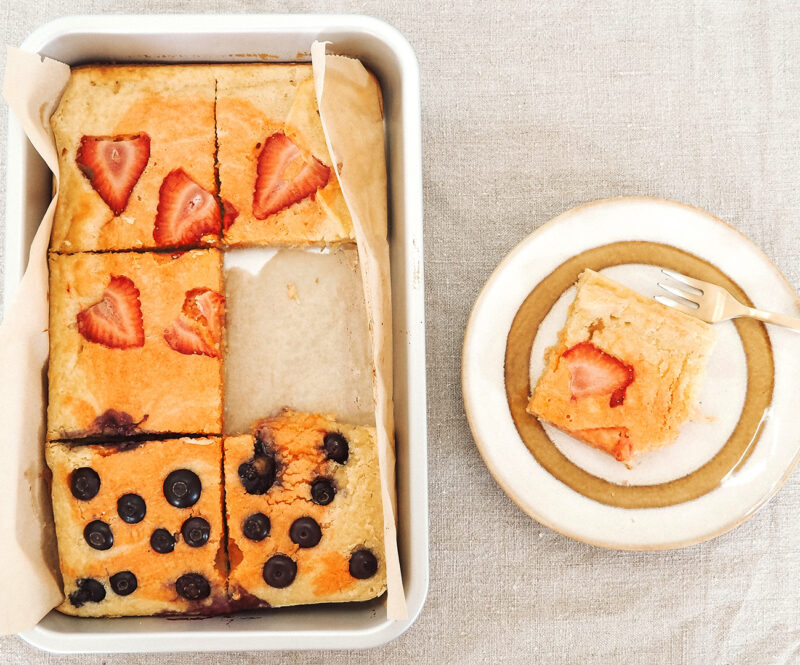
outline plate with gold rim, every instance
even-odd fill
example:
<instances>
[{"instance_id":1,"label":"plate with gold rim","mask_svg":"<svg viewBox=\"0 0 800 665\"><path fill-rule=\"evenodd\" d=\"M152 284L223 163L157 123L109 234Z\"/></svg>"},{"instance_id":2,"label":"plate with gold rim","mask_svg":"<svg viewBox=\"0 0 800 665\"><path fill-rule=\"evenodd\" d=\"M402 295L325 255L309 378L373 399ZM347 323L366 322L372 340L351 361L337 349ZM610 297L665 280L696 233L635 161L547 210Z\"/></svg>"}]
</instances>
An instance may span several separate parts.
<instances>
[{"instance_id":1,"label":"plate with gold rim","mask_svg":"<svg viewBox=\"0 0 800 665\"><path fill-rule=\"evenodd\" d=\"M468 420L479 451L499 486L531 517L562 534L590 544L619 549L662 549L683 547L718 536L746 520L780 488L800 458L800 439L796 403L800 388L800 334L745 318L716 324L717 341L710 356L695 418L683 426L675 443L624 465L525 412L532 386L543 369L544 350L554 344L575 294L574 283L581 271L590 267L648 296L656 295L662 267L726 286L736 297L759 308L799 315L800 302L789 283L758 247L729 225L704 211L672 201L648 198L621 198L594 202L569 211L540 227L513 249L492 274L474 305L465 336L462 363L462 387Z\"/></svg>"}]
</instances>

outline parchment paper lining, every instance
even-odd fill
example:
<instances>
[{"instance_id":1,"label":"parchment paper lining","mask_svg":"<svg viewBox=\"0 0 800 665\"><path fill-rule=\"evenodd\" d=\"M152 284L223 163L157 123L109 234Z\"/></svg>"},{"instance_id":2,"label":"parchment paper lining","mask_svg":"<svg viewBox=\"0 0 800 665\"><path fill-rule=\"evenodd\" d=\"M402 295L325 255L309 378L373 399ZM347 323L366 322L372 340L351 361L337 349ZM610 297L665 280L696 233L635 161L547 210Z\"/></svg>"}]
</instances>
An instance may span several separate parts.
<instances>
[{"instance_id":1,"label":"parchment paper lining","mask_svg":"<svg viewBox=\"0 0 800 665\"><path fill-rule=\"evenodd\" d=\"M55 538L45 473L44 446L46 391L46 366L49 350L48 326L49 322L47 252L55 207L54 197L32 241L28 266L0 329L0 364L3 368L3 379L0 383L0 409L4 415L5 442L0 449L0 517L7 537L0 548L3 564L0 568L0 632L10 635L30 628L62 600L55 548ZM55 145L49 121L69 77L69 66L9 47L3 93L9 106L31 142L53 172L55 195L58 191L58 171Z\"/></svg>"},{"instance_id":2,"label":"parchment paper lining","mask_svg":"<svg viewBox=\"0 0 800 665\"><path fill-rule=\"evenodd\" d=\"M356 235L369 325L372 336L377 435L383 505L387 572L387 610L389 619L404 619L407 615L398 555L395 513L395 460L393 440L391 290L387 233L387 187L383 116L379 84L359 61L341 56L325 55L326 43L314 42L311 49L313 69L320 115L328 147L341 188L352 217Z\"/></svg>"},{"instance_id":3,"label":"parchment paper lining","mask_svg":"<svg viewBox=\"0 0 800 665\"><path fill-rule=\"evenodd\" d=\"M0 515L8 537L1 547L3 565L0 569L0 634L13 634L29 629L62 600L43 450L45 419L49 319L47 255L56 198L52 200L32 242L28 266L0 329L0 365L5 373L0 386L0 408L5 415L6 441L0 452ZM372 340L375 375L374 387L384 510L388 585L387 614L390 619L405 618L406 612L397 552L394 512L394 463L391 397L391 325L389 299L385 164L376 165L370 154L384 156L382 117L376 117L362 84L367 73L358 61L325 55L324 45L314 43L313 65L322 122L334 134L325 138L337 164L366 157L370 162L368 170L350 169L344 178L336 169L354 220ZM9 47L3 90L4 97L31 142L54 173L54 194L58 194L57 152L49 121L69 78L70 68L65 64ZM352 135L342 133L343 122L325 115L345 110L368 124ZM329 83L327 99L321 98L327 67L336 80ZM356 107L329 103L334 94L342 94ZM365 131L371 142L347 145Z\"/></svg>"}]
</instances>

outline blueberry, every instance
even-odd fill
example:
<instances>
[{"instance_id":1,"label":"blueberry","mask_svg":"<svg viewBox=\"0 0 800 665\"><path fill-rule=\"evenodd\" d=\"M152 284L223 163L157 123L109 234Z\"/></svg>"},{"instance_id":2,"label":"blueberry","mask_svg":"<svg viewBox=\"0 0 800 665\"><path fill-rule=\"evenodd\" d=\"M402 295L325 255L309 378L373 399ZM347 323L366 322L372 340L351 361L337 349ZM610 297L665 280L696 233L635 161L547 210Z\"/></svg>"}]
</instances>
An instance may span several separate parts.
<instances>
[{"instance_id":1,"label":"blueberry","mask_svg":"<svg viewBox=\"0 0 800 665\"><path fill-rule=\"evenodd\" d=\"M208 542L210 533L210 526L207 520L200 517L193 517L186 520L181 527L181 533L185 542L191 547L200 547L204 545Z\"/></svg>"},{"instance_id":2,"label":"blueberry","mask_svg":"<svg viewBox=\"0 0 800 665\"><path fill-rule=\"evenodd\" d=\"M131 571L123 571L110 576L110 584L113 591L120 596L127 596L134 592L138 586L138 582L136 577Z\"/></svg>"},{"instance_id":3,"label":"blueberry","mask_svg":"<svg viewBox=\"0 0 800 665\"><path fill-rule=\"evenodd\" d=\"M113 535L109 526L105 523L99 520L95 520L86 525L84 532L84 537L87 543L93 548L99 550L107 550L111 548L113 544Z\"/></svg>"},{"instance_id":4,"label":"blueberry","mask_svg":"<svg viewBox=\"0 0 800 665\"><path fill-rule=\"evenodd\" d=\"M344 464L347 460L349 455L349 445L347 439L341 434L337 432L329 432L324 436L323 443L324 450L328 459L332 460L340 464Z\"/></svg>"},{"instance_id":5,"label":"blueberry","mask_svg":"<svg viewBox=\"0 0 800 665\"><path fill-rule=\"evenodd\" d=\"M378 563L374 554L367 549L359 549L351 555L349 563L349 571L352 577L359 579L366 579L372 577L377 571L378 567Z\"/></svg>"},{"instance_id":6,"label":"blueberry","mask_svg":"<svg viewBox=\"0 0 800 665\"><path fill-rule=\"evenodd\" d=\"M290 527L290 537L293 542L303 548L308 548L316 546L319 542L322 535L320 527L316 521L310 517L302 517L295 520Z\"/></svg>"},{"instance_id":7,"label":"blueberry","mask_svg":"<svg viewBox=\"0 0 800 665\"><path fill-rule=\"evenodd\" d=\"M245 491L249 494L260 495L266 493L275 482L276 474L276 466L274 456L266 450L263 443L257 442L254 448L254 455L250 460L241 464L238 468L238 474Z\"/></svg>"},{"instance_id":8,"label":"blueberry","mask_svg":"<svg viewBox=\"0 0 800 665\"><path fill-rule=\"evenodd\" d=\"M297 565L292 559L285 555L281 554L271 556L263 566L262 575L266 583L275 588L284 588L290 585L294 581L297 571Z\"/></svg>"},{"instance_id":9,"label":"blueberry","mask_svg":"<svg viewBox=\"0 0 800 665\"><path fill-rule=\"evenodd\" d=\"M210 584L204 576L196 573L189 573L181 576L176 582L176 590L179 595L188 600L199 600L207 598L210 594Z\"/></svg>"},{"instance_id":10,"label":"blueberry","mask_svg":"<svg viewBox=\"0 0 800 665\"><path fill-rule=\"evenodd\" d=\"M144 517L146 513L146 505L142 497L136 494L131 493L121 496L117 503L117 510L120 517L125 523L134 524L140 522Z\"/></svg>"},{"instance_id":11,"label":"blueberry","mask_svg":"<svg viewBox=\"0 0 800 665\"><path fill-rule=\"evenodd\" d=\"M198 500L200 496L202 488L201 482L197 474L187 469L180 469L171 472L164 481L163 488L164 495L168 502L172 505L179 508L185 508L193 506Z\"/></svg>"},{"instance_id":12,"label":"blueberry","mask_svg":"<svg viewBox=\"0 0 800 665\"><path fill-rule=\"evenodd\" d=\"M157 528L152 534L150 540L151 548L158 553L169 553L174 550L175 542L175 536L167 530L163 528Z\"/></svg>"},{"instance_id":13,"label":"blueberry","mask_svg":"<svg viewBox=\"0 0 800 665\"><path fill-rule=\"evenodd\" d=\"M244 522L242 528L243 534L249 539L255 541L260 541L266 538L269 534L271 525L268 517L262 513L254 513L247 517Z\"/></svg>"},{"instance_id":14,"label":"blueberry","mask_svg":"<svg viewBox=\"0 0 800 665\"><path fill-rule=\"evenodd\" d=\"M311 497L313 502L320 505L328 505L333 501L336 491L332 481L326 478L319 478L312 483L311 488Z\"/></svg>"},{"instance_id":15,"label":"blueberry","mask_svg":"<svg viewBox=\"0 0 800 665\"><path fill-rule=\"evenodd\" d=\"M70 485L71 491L74 497L80 500L87 501L95 497L99 491L101 482L99 476L95 470L90 467L81 467L73 471L70 475Z\"/></svg>"},{"instance_id":16,"label":"blueberry","mask_svg":"<svg viewBox=\"0 0 800 665\"><path fill-rule=\"evenodd\" d=\"M106 597L106 590L102 583L95 579L91 578L82 578L76 580L77 590L69 594L69 601L75 607L80 607L87 602L100 602Z\"/></svg>"}]
</instances>

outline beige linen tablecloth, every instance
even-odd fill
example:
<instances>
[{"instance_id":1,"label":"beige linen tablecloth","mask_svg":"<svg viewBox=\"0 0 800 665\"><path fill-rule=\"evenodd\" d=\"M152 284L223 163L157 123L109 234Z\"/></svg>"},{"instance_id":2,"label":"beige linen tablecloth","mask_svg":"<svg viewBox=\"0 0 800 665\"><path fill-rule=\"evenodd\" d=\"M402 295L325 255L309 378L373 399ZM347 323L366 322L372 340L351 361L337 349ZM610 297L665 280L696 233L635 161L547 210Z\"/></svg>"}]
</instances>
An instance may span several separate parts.
<instances>
[{"instance_id":1,"label":"beige linen tablecloth","mask_svg":"<svg viewBox=\"0 0 800 665\"><path fill-rule=\"evenodd\" d=\"M464 417L460 393L460 353L466 319L482 284L503 256L535 227L571 207L598 198L640 194L672 198L704 208L726 220L761 246L797 290L800 280L800 7L792 3L718 2L537 2L502 0L484 3L413 0L405 2L265 2L124 0L110 8L93 0L53 0L43 3L0 0L0 25L5 43L18 45L35 26L65 13L132 12L344 12L374 14L399 28L416 49L422 69L429 403L431 584L427 603L417 623L401 638L377 650L347 653L228 654L218 661L236 663L705 663L800 663L800 471L793 475L778 495L748 522L716 540L680 551L647 553L606 551L571 541L530 520L501 492L480 460ZM202 664L209 657L196 654L55 657L42 654L14 637L0 639L0 662ZM5 173L5 107L0 110L0 159Z\"/></svg>"}]
</instances>

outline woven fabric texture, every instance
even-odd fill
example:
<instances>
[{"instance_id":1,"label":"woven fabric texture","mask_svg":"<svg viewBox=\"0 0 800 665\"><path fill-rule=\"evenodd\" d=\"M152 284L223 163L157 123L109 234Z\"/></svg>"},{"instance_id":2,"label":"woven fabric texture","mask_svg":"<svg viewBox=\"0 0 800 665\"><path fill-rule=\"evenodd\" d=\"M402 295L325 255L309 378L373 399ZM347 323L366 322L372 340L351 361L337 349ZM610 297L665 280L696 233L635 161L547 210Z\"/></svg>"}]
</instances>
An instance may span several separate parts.
<instances>
[{"instance_id":1,"label":"woven fabric texture","mask_svg":"<svg viewBox=\"0 0 800 665\"><path fill-rule=\"evenodd\" d=\"M292 12L361 13L379 17L402 31L417 52L422 74L428 389L431 590L420 618L402 637L379 649L355 652L232 653L218 659L230 663L593 663L800 664L800 473L795 472L771 502L742 526L712 541L677 552L609 552L572 541L537 524L520 511L495 484L476 450L464 415L460 387L460 350L470 309L488 275L513 246L544 222L573 206L596 199L626 195L655 195L695 205L724 219L759 245L797 290L800 283L800 9L794 3L693 1L532 2L513 0L473 3L444 0L373 1L121 0L48 0L37 3L0 0L0 27L5 43L16 46L39 24L68 13ZM199 665L209 658L200 654L48 656L13 637L0 639L0 662L46 663ZM0 108L0 165L5 173L6 107Z\"/></svg>"}]
</instances>

